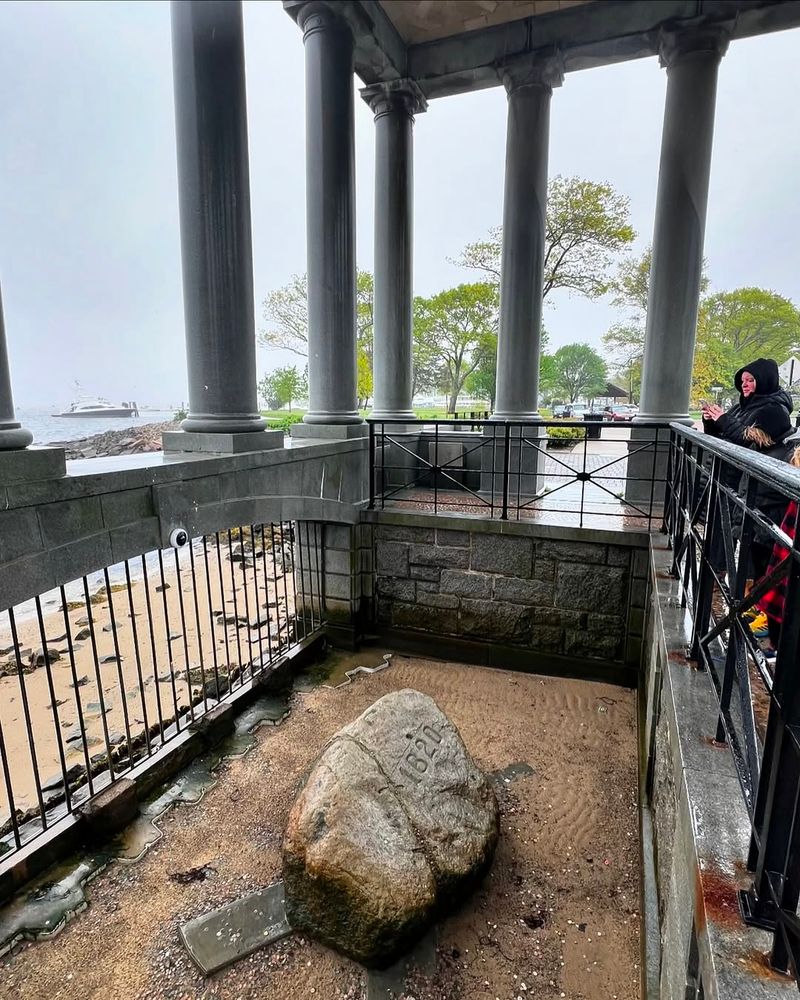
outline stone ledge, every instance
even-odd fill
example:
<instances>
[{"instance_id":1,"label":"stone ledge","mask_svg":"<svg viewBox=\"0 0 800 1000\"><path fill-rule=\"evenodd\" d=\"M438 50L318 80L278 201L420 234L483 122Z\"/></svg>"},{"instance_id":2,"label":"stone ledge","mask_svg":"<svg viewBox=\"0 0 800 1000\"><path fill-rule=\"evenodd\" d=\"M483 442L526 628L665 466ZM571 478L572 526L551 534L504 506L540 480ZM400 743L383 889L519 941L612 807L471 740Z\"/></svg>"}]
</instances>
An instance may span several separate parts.
<instances>
[{"instance_id":1,"label":"stone ledge","mask_svg":"<svg viewBox=\"0 0 800 1000\"><path fill-rule=\"evenodd\" d=\"M285 435L279 429L238 433L205 433L193 431L167 431L162 434L163 453L191 453L234 454L283 448Z\"/></svg>"},{"instance_id":2,"label":"stone ledge","mask_svg":"<svg viewBox=\"0 0 800 1000\"><path fill-rule=\"evenodd\" d=\"M0 481L4 486L8 486L39 481L60 479L66 475L66 454L63 448L45 447L31 447L26 449L12 450L0 450Z\"/></svg>"}]
</instances>

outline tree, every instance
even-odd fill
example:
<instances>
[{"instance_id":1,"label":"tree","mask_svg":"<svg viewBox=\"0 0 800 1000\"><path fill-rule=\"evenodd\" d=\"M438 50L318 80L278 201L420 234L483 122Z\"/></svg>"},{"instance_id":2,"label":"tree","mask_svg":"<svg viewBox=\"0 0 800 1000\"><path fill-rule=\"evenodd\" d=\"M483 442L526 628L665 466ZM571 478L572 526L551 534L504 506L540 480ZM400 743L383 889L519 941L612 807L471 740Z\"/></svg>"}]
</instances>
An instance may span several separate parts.
<instances>
[{"instance_id":1,"label":"tree","mask_svg":"<svg viewBox=\"0 0 800 1000\"><path fill-rule=\"evenodd\" d=\"M744 287L708 296L702 301L698 318L696 355L703 357L713 350L715 363L721 367L716 376L724 384L729 384L735 371L759 356L775 358L780 363L797 350L800 339L800 312L790 300L769 290L752 287Z\"/></svg>"},{"instance_id":2,"label":"tree","mask_svg":"<svg viewBox=\"0 0 800 1000\"><path fill-rule=\"evenodd\" d=\"M269 293L263 303L263 314L268 326L258 337L260 344L267 349L286 349L302 357L308 356L307 275L294 275L286 285ZM356 277L356 330L358 347L367 357L371 369L372 363L373 323L373 278L370 272L358 270Z\"/></svg>"},{"instance_id":3,"label":"tree","mask_svg":"<svg viewBox=\"0 0 800 1000\"><path fill-rule=\"evenodd\" d=\"M368 358L364 351L360 351L357 356L357 387L358 405L360 409L366 409L373 394L373 374L372 367Z\"/></svg>"},{"instance_id":4,"label":"tree","mask_svg":"<svg viewBox=\"0 0 800 1000\"><path fill-rule=\"evenodd\" d=\"M488 281L470 284L463 284L430 297L416 299L414 308L415 340L424 344L429 356L429 364L440 373L442 383L449 397L448 412L454 412L458 396L470 374L476 369L484 354L488 338L496 336L499 298L497 287Z\"/></svg>"},{"instance_id":5,"label":"tree","mask_svg":"<svg viewBox=\"0 0 800 1000\"><path fill-rule=\"evenodd\" d=\"M592 299L600 297L612 287L609 277L613 261L636 237L629 220L629 200L617 193L611 185L581 179L556 176L549 181L546 215L543 298L555 289L567 289ZM484 271L492 281L499 283L502 246L502 226L491 228L486 239L467 245L456 263L462 266Z\"/></svg>"},{"instance_id":6,"label":"tree","mask_svg":"<svg viewBox=\"0 0 800 1000\"><path fill-rule=\"evenodd\" d=\"M632 321L626 324L622 323L614 324L602 338L603 343L609 350L615 372L622 380L629 393L629 401L633 402L640 390L644 347L645 325Z\"/></svg>"},{"instance_id":7,"label":"tree","mask_svg":"<svg viewBox=\"0 0 800 1000\"><path fill-rule=\"evenodd\" d=\"M465 382L465 387L473 394L488 399L490 410L494 411L496 396L497 361L497 335L491 335L479 348L478 364L475 369ZM542 353L549 343L549 335L543 324L541 328L540 349ZM543 365L547 356L543 353L539 356ZM542 382L540 376L540 387Z\"/></svg>"},{"instance_id":8,"label":"tree","mask_svg":"<svg viewBox=\"0 0 800 1000\"><path fill-rule=\"evenodd\" d=\"M258 386L260 394L269 410L276 410L288 404L291 413L293 401L307 396L307 371L301 373L294 365L276 369L262 378Z\"/></svg>"},{"instance_id":9,"label":"tree","mask_svg":"<svg viewBox=\"0 0 800 1000\"><path fill-rule=\"evenodd\" d=\"M640 389L644 350L650 273L652 261L652 252L649 246L638 256L628 256L620 263L616 279L611 284L613 305L625 311L625 320L612 326L603 337L603 344L608 348L614 372L620 377L628 389L630 401L637 397ZM704 261L700 287L701 294L705 292L709 284Z\"/></svg>"},{"instance_id":10,"label":"tree","mask_svg":"<svg viewBox=\"0 0 800 1000\"><path fill-rule=\"evenodd\" d=\"M606 364L598 354L587 344L576 343L564 346L558 349L553 356L553 388L565 397L570 403L574 402L581 396L591 397L602 394L606 386L607 376Z\"/></svg>"}]
</instances>

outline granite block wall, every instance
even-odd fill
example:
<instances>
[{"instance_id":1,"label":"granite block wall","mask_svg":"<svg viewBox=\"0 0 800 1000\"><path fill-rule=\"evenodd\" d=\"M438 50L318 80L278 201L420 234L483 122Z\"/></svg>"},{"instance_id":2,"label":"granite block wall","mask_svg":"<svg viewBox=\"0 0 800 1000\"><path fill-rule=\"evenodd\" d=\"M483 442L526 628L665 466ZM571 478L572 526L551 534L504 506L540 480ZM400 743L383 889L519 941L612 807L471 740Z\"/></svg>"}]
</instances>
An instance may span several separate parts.
<instances>
[{"instance_id":1,"label":"granite block wall","mask_svg":"<svg viewBox=\"0 0 800 1000\"><path fill-rule=\"evenodd\" d=\"M421 525L374 523L375 592L378 624L387 627L435 632L456 637L528 647L543 652L637 664L640 658L643 612L647 586L647 552L630 545L537 536L533 525L528 534L521 525L517 534L500 534L495 523L467 522L462 530L431 525L429 518Z\"/></svg>"}]
</instances>

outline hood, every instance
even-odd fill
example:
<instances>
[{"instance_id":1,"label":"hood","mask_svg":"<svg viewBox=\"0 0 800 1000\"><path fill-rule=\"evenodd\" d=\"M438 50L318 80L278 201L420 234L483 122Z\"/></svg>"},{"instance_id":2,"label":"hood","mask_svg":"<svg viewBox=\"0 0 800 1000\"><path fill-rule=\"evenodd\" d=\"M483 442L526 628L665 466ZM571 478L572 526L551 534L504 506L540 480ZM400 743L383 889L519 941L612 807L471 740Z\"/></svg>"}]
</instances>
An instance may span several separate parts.
<instances>
[{"instance_id":1,"label":"hood","mask_svg":"<svg viewBox=\"0 0 800 1000\"><path fill-rule=\"evenodd\" d=\"M774 359L759 358L739 369L734 375L734 384L741 397L742 406L746 405L747 401L741 394L742 386L742 376L745 371L750 372L756 382L756 391L754 395L763 396L776 392L779 388L778 366Z\"/></svg>"}]
</instances>

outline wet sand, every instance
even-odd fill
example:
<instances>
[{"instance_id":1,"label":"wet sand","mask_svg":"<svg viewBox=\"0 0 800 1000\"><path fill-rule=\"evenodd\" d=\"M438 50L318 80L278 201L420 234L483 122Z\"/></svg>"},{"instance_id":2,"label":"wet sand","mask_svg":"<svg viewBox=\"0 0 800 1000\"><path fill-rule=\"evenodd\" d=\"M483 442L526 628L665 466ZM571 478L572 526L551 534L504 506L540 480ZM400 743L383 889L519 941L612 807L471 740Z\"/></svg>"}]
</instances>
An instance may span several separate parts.
<instances>
[{"instance_id":1,"label":"wet sand","mask_svg":"<svg viewBox=\"0 0 800 1000\"><path fill-rule=\"evenodd\" d=\"M416 1000L515 1000L519 997L583 1000L636 1000L639 996L639 867L635 693L607 685L534 676L407 657L394 657L390 668L334 690L319 687L292 695L290 716L279 728L259 730L254 748L246 757L226 763L218 783L197 806L179 806L162 821L164 838L134 865L115 864L88 886L89 907L54 940L24 946L0 965L0 997L111 1000L256 1000L364 998L364 970L323 947L293 936L204 981L178 939L178 924L280 878L280 839L298 784L329 736L388 691L410 686L430 694L457 725L477 764L489 772L525 761L535 772L500 785L501 840L491 873L461 911L439 925L436 975L414 977L405 995ZM206 879L182 884L169 876L206 865ZM380 662L380 654L354 657L345 667Z\"/></svg>"},{"instance_id":2,"label":"wet sand","mask_svg":"<svg viewBox=\"0 0 800 1000\"><path fill-rule=\"evenodd\" d=\"M160 564L156 553L148 557L145 577L141 559L131 562L131 590L123 583L110 583L110 594L100 576L89 590L90 602L69 599L66 624L60 599L42 608L47 649L59 654L48 670L42 665L31 672L0 677L0 722L11 774L14 807L22 812L38 804L34 775L34 754L43 786L59 782L62 773L57 734L61 735L65 768L83 767L99 754L105 755L107 743L126 746L160 721L169 722L182 710L185 724L192 720L185 710L206 693L194 710L201 713L217 689L225 693L229 664L233 670L276 651L287 642L287 619L294 614L294 581L288 554L276 537L277 560L273 560L270 537L263 555L257 538L255 562L248 546L246 562L231 560L226 537L222 548L196 541L193 550L166 551ZM15 621L21 662L27 665L30 652L38 653L45 647L37 614L29 612ZM9 615L0 611L0 664L15 661ZM9 818L9 804L6 786L0 779L0 826ZM33 755L29 746L26 715L34 735ZM77 598L77 590L70 588L68 598Z\"/></svg>"}]
</instances>

